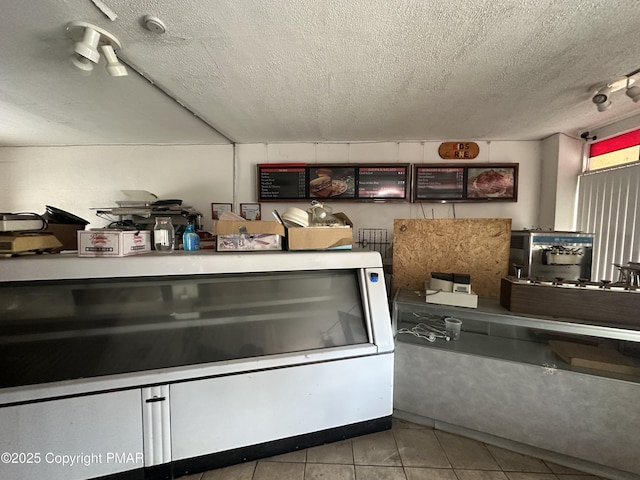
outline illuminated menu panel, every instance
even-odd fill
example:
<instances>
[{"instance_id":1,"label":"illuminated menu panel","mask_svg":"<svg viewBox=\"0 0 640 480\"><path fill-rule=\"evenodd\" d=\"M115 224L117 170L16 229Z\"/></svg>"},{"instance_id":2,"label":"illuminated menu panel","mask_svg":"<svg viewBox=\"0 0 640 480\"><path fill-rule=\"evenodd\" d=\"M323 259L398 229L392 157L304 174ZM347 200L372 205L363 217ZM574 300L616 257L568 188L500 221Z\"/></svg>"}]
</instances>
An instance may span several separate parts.
<instances>
[{"instance_id":1,"label":"illuminated menu panel","mask_svg":"<svg viewBox=\"0 0 640 480\"><path fill-rule=\"evenodd\" d=\"M324 199L335 201L409 201L410 164L313 164L259 164L257 169L258 187L258 201L278 201Z\"/></svg>"},{"instance_id":2,"label":"illuminated menu panel","mask_svg":"<svg viewBox=\"0 0 640 480\"><path fill-rule=\"evenodd\" d=\"M408 166L367 166L357 168L358 176L358 180L357 197L361 199L407 199Z\"/></svg>"},{"instance_id":3,"label":"illuminated menu panel","mask_svg":"<svg viewBox=\"0 0 640 480\"><path fill-rule=\"evenodd\" d=\"M258 195L260 201L279 200L297 200L306 198L307 171L304 166L266 166L258 165L259 190Z\"/></svg>"},{"instance_id":4,"label":"illuminated menu panel","mask_svg":"<svg viewBox=\"0 0 640 480\"><path fill-rule=\"evenodd\" d=\"M437 202L453 201L468 202L491 201L517 201L517 195L518 163L497 163L477 164L461 164L426 164L414 165L412 188L412 201Z\"/></svg>"},{"instance_id":5,"label":"illuminated menu panel","mask_svg":"<svg viewBox=\"0 0 640 480\"><path fill-rule=\"evenodd\" d=\"M418 200L443 199L443 200L456 199L464 199L464 194L465 182L464 175L466 170L462 167L453 167L449 168L443 167L425 167L421 166L416 168L415 177L415 187L414 198Z\"/></svg>"}]
</instances>

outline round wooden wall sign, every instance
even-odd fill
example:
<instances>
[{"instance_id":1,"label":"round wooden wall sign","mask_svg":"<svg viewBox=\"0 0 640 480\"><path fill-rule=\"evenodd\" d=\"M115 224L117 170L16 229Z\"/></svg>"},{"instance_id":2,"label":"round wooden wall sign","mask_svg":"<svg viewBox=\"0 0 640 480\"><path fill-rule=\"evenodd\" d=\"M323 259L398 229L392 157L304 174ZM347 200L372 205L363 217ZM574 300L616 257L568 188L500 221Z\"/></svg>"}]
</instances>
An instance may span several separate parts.
<instances>
[{"instance_id":1,"label":"round wooden wall sign","mask_svg":"<svg viewBox=\"0 0 640 480\"><path fill-rule=\"evenodd\" d=\"M453 160L464 160L475 159L479 153L479 147L477 143L473 142L445 142L440 145L438 152L441 158Z\"/></svg>"}]
</instances>

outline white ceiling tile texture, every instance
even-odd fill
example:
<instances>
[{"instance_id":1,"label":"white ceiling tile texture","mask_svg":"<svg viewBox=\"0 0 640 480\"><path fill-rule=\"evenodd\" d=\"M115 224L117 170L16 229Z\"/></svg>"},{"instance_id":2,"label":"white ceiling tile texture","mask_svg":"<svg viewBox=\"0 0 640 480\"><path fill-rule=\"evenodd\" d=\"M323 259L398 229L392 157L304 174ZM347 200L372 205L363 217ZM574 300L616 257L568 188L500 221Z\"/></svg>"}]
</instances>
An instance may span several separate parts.
<instances>
[{"instance_id":1,"label":"white ceiling tile texture","mask_svg":"<svg viewBox=\"0 0 640 480\"><path fill-rule=\"evenodd\" d=\"M599 114L592 103L590 88L640 68L640 37L638 3L632 0L456 0L445 2L426 0L354 0L350 1L262 0L103 1L119 16L113 23L88 0L43 0L34 5L17 2L0 8L0 145L39 144L219 143L440 140L452 139L539 140L559 131L576 137L583 128L594 128L638 113L639 106L617 91L612 109ZM122 58L147 78L132 73L124 78L108 77L101 63L88 78L67 61L74 44L66 35L65 24L72 20L90 21L115 34L123 42ZM160 36L143 29L140 19L150 13L165 21L167 32Z\"/></svg>"}]
</instances>

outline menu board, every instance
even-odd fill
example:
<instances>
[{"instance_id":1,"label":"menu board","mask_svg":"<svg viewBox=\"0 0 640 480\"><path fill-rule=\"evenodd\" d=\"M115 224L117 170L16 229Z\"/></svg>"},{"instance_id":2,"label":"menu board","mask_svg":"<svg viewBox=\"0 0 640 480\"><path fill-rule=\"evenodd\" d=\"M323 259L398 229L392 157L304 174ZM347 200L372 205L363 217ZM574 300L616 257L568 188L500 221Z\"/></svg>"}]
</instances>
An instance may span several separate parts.
<instances>
[{"instance_id":1,"label":"menu board","mask_svg":"<svg viewBox=\"0 0 640 480\"><path fill-rule=\"evenodd\" d=\"M258 164L258 202L281 201L306 201L315 199L331 201L392 201L437 202L517 201L518 179L518 163L461 164L457 163L421 164L412 165L395 163L383 164L309 164L300 163Z\"/></svg>"},{"instance_id":2,"label":"menu board","mask_svg":"<svg viewBox=\"0 0 640 480\"><path fill-rule=\"evenodd\" d=\"M279 200L298 200L306 198L307 170L304 165L270 165L258 165L258 180L259 186L258 197L260 201Z\"/></svg>"},{"instance_id":3,"label":"menu board","mask_svg":"<svg viewBox=\"0 0 640 480\"><path fill-rule=\"evenodd\" d=\"M453 168L420 166L416 168L415 175L415 185L414 198L418 200L427 199L438 199L442 200L453 199L460 199L464 198L465 180L464 175L466 170L461 167L451 167Z\"/></svg>"},{"instance_id":4,"label":"menu board","mask_svg":"<svg viewBox=\"0 0 640 480\"><path fill-rule=\"evenodd\" d=\"M414 166L413 183L413 201L460 201L465 202L494 200L509 201L517 201L517 190L518 164L513 163L509 164L482 164L464 165L426 164Z\"/></svg>"},{"instance_id":5,"label":"menu board","mask_svg":"<svg viewBox=\"0 0 640 480\"><path fill-rule=\"evenodd\" d=\"M376 164L372 165L336 164L258 164L258 201L310 200L314 199L364 201L407 201L409 197L409 188L410 164Z\"/></svg>"},{"instance_id":6,"label":"menu board","mask_svg":"<svg viewBox=\"0 0 640 480\"><path fill-rule=\"evenodd\" d=\"M408 195L408 166L358 166L357 171L358 181L357 197L362 199L366 198L371 199L406 199Z\"/></svg>"}]
</instances>

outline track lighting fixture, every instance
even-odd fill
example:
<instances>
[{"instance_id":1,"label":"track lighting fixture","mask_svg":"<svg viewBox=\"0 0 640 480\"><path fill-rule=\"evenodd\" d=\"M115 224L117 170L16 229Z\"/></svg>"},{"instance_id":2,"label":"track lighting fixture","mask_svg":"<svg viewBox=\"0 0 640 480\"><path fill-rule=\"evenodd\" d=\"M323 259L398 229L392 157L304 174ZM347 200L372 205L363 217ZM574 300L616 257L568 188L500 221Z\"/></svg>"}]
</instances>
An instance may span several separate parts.
<instances>
[{"instance_id":1,"label":"track lighting fixture","mask_svg":"<svg viewBox=\"0 0 640 480\"><path fill-rule=\"evenodd\" d=\"M100 56L97 50L98 43L100 39L100 34L92 28L87 27L84 32L83 39L75 44L74 51L75 54L74 58L79 58L88 60L94 63L98 62Z\"/></svg>"},{"instance_id":2,"label":"track lighting fixture","mask_svg":"<svg viewBox=\"0 0 640 480\"><path fill-rule=\"evenodd\" d=\"M115 36L103 29L87 22L77 21L67 24L67 31L70 37L76 41L74 48L74 52L71 59L73 65L86 72L90 72L93 68L93 64L98 64L100 57L98 46L105 57L106 63L106 68L110 76L124 76L128 74L126 68L118 59L116 53L121 49L121 45L119 41Z\"/></svg>"},{"instance_id":3,"label":"track lighting fixture","mask_svg":"<svg viewBox=\"0 0 640 480\"><path fill-rule=\"evenodd\" d=\"M596 104L598 111L602 112L606 110L610 107L612 103L610 99L612 89L610 84L599 89L597 93L593 96L592 100L594 104Z\"/></svg>"},{"instance_id":4,"label":"track lighting fixture","mask_svg":"<svg viewBox=\"0 0 640 480\"><path fill-rule=\"evenodd\" d=\"M604 85L600 85L592 87L591 90L596 92L592 97L592 101L596 106L599 112L605 111L611 107L612 103L611 98L611 94L620 90L624 89L626 90L625 94L635 102L640 102L640 86L633 85L636 80L635 76L640 73L640 68Z\"/></svg>"},{"instance_id":5,"label":"track lighting fixture","mask_svg":"<svg viewBox=\"0 0 640 480\"><path fill-rule=\"evenodd\" d=\"M86 72L91 72L93 69L93 63L87 58L83 56L78 54L74 54L71 58L72 64L77 67L77 68Z\"/></svg>"},{"instance_id":6,"label":"track lighting fixture","mask_svg":"<svg viewBox=\"0 0 640 480\"><path fill-rule=\"evenodd\" d=\"M127 76L127 71L125 67L118 59L112 46L108 44L103 46L102 44L101 49L107 63L106 69L111 76Z\"/></svg>"},{"instance_id":7,"label":"track lighting fixture","mask_svg":"<svg viewBox=\"0 0 640 480\"><path fill-rule=\"evenodd\" d=\"M628 87L625 94L635 102L639 102L640 100L640 87L638 86L630 86L632 87Z\"/></svg>"}]
</instances>

